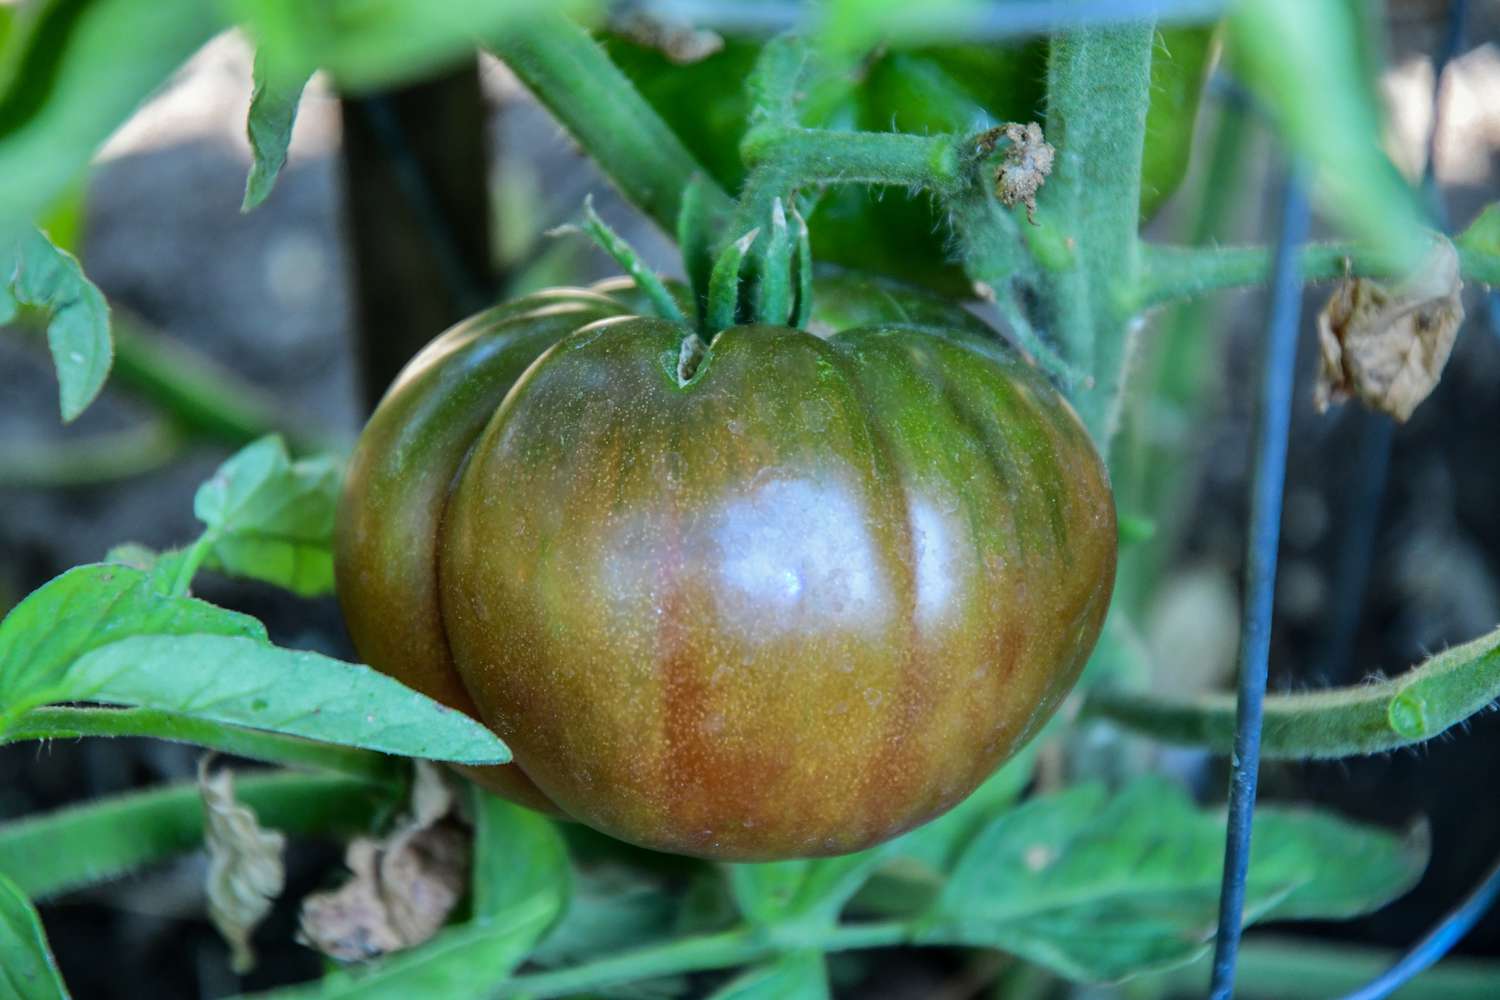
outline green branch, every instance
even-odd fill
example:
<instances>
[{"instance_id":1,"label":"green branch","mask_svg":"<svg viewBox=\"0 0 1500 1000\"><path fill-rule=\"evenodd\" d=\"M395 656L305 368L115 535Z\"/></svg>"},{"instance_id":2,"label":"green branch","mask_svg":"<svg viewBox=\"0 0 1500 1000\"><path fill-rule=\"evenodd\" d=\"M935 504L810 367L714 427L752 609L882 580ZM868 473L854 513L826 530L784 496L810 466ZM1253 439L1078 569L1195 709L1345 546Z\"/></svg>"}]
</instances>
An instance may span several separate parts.
<instances>
[{"instance_id":1,"label":"green branch","mask_svg":"<svg viewBox=\"0 0 1500 1000\"><path fill-rule=\"evenodd\" d=\"M501 34L487 40L487 47L503 60L581 144L625 196L669 233L675 232L683 192L695 176L707 179L706 171L585 30L559 12L538 12L509 21ZM710 184L704 193L709 211L728 206L728 196Z\"/></svg>"},{"instance_id":2,"label":"green branch","mask_svg":"<svg viewBox=\"0 0 1500 1000\"><path fill-rule=\"evenodd\" d=\"M1196 247L1144 244L1141 255L1142 271L1138 289L1138 307L1147 308L1168 302L1192 298L1211 291L1263 284L1268 279L1272 262L1272 249L1264 246L1214 246ZM1355 244L1347 242L1308 244L1301 252L1301 273L1305 281L1327 280L1343 276L1347 262L1351 273L1367 276L1388 276L1390 272L1375 259L1362 254Z\"/></svg>"},{"instance_id":3,"label":"green branch","mask_svg":"<svg viewBox=\"0 0 1500 1000\"><path fill-rule=\"evenodd\" d=\"M169 420L153 418L131 427L82 438L45 439L40 441L9 440L4 443L0 466L0 486L49 489L93 485L132 477L152 471L168 463L181 452L184 443L183 436Z\"/></svg>"},{"instance_id":4,"label":"green branch","mask_svg":"<svg viewBox=\"0 0 1500 1000\"><path fill-rule=\"evenodd\" d=\"M894 946L911 941L911 931L904 922L878 922L838 926L825 929L799 928L795 940L781 941L765 930L741 928L644 947L556 971L522 974L507 981L492 994L495 999L521 997L538 1000L593 992L638 981L694 972L732 968L751 964L785 952L807 950L830 952Z\"/></svg>"},{"instance_id":5,"label":"green branch","mask_svg":"<svg viewBox=\"0 0 1500 1000\"><path fill-rule=\"evenodd\" d=\"M1347 688L1266 696L1261 756L1276 759L1321 759L1378 753L1409 746L1437 736L1500 699L1500 633L1498 629L1480 638L1447 650L1394 679ZM1084 702L1083 716L1109 720L1168 743L1205 747L1217 753L1230 753L1235 726L1235 697L1223 692L1186 700L1095 689Z\"/></svg>"},{"instance_id":6,"label":"green branch","mask_svg":"<svg viewBox=\"0 0 1500 1000\"><path fill-rule=\"evenodd\" d=\"M1043 271L1043 288L1054 312L1052 320L1068 361L1092 376L1095 385L1078 399L1080 412L1096 440L1106 445L1117 423L1130 344L1131 295L1137 280L1138 211L1146 109L1149 103L1154 26L1141 24L1082 31L1052 39L1049 57L1046 137L1058 150L1052 177L1040 193L1038 214L1061 233L1063 245L1075 248L1072 265Z\"/></svg>"},{"instance_id":7,"label":"green branch","mask_svg":"<svg viewBox=\"0 0 1500 1000\"><path fill-rule=\"evenodd\" d=\"M115 352L112 382L153 404L185 433L233 446L247 444L273 432L282 434L296 452L307 453L328 450L331 443L324 435L306 430L317 422L299 419L287 406L196 352L146 330L115 309L113 321Z\"/></svg>"},{"instance_id":8,"label":"green branch","mask_svg":"<svg viewBox=\"0 0 1500 1000\"><path fill-rule=\"evenodd\" d=\"M276 734L230 726L161 710L59 707L32 709L0 734L0 745L24 741L97 737L144 737L187 743L248 758L308 770L319 770L367 781L387 781L399 775L400 761L377 753Z\"/></svg>"},{"instance_id":9,"label":"green branch","mask_svg":"<svg viewBox=\"0 0 1500 1000\"><path fill-rule=\"evenodd\" d=\"M1209 292L1264 284L1270 274L1272 250L1262 246L1197 247L1143 244L1141 259L1142 267L1137 304L1141 309L1196 297ZM1382 278L1394 276L1388 258L1352 241L1308 244L1301 252L1301 270L1304 280L1311 282L1341 278L1347 273L1357 276ZM1457 244L1461 274L1465 279L1487 285L1500 285L1500 254Z\"/></svg>"}]
</instances>

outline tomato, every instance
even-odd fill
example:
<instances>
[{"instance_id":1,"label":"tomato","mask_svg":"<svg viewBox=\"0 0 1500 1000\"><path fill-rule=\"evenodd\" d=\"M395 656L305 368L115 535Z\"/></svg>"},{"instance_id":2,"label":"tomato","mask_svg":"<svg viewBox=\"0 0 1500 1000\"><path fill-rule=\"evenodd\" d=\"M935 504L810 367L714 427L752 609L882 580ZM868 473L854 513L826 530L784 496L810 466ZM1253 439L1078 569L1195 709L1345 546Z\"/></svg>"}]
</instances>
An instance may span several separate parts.
<instances>
[{"instance_id":1,"label":"tomato","mask_svg":"<svg viewBox=\"0 0 1500 1000\"><path fill-rule=\"evenodd\" d=\"M837 854L873 845L938 815L962 799L1045 722L1074 682L1099 633L1113 583L1117 541L1112 499L1102 462L1067 403L975 317L936 298L857 276L820 279L812 333L772 326L735 326L718 335L695 368L683 364L686 328L638 313L634 293L621 284L541 293L477 316L436 339L399 376L362 435L352 460L337 527L337 587L352 637L366 662L487 723L513 748L514 764L477 773L488 786L640 846L698 856L742 860Z\"/></svg>"}]
</instances>

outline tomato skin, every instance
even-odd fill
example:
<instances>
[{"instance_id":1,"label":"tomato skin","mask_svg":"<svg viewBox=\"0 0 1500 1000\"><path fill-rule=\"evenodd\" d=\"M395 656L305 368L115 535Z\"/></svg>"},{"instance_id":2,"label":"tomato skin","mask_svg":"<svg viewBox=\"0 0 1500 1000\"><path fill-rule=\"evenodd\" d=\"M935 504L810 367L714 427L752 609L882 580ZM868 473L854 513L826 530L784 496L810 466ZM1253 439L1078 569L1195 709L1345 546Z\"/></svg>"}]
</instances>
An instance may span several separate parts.
<instances>
[{"instance_id":1,"label":"tomato skin","mask_svg":"<svg viewBox=\"0 0 1500 1000\"><path fill-rule=\"evenodd\" d=\"M721 333L688 385L676 379L681 327L630 314L626 303L589 292L552 292L551 311L523 301L482 332L448 333L414 361L376 413L357 448L339 524L339 592L356 645L369 663L485 721L513 747L517 765L490 770L489 784L641 846L704 857L751 860L844 853L887 839L952 807L1034 732L1070 689L1098 635L1113 582L1116 542L1114 508L1102 464L1075 416L1051 387L966 314L926 298L847 278L825 283L830 312L885 320L822 338L788 328L740 326Z\"/></svg>"}]
</instances>

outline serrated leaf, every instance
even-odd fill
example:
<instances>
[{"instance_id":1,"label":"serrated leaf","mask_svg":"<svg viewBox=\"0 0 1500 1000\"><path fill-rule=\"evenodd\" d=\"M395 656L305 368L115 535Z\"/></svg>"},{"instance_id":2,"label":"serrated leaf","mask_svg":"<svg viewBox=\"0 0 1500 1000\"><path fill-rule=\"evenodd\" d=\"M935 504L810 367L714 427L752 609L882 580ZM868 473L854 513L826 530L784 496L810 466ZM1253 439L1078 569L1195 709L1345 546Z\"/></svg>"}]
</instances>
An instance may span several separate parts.
<instances>
[{"instance_id":1,"label":"serrated leaf","mask_svg":"<svg viewBox=\"0 0 1500 1000\"><path fill-rule=\"evenodd\" d=\"M1082 786L1029 802L994 819L969 845L935 904L920 940L1000 948L1078 981L1107 980L1190 961L1206 950L1215 926L1223 856L1223 814L1197 810L1178 787L1157 779L1142 779L1111 799L1098 786ZM1374 910L1409 889L1425 868L1426 846L1387 832L1312 813L1264 806L1257 810L1246 906L1246 923L1273 917L1342 917Z\"/></svg>"},{"instance_id":2,"label":"serrated leaf","mask_svg":"<svg viewBox=\"0 0 1500 1000\"><path fill-rule=\"evenodd\" d=\"M191 598L166 595L153 574L117 563L76 566L34 591L0 621L0 721L31 706L58 699L51 691L61 683L69 665L92 650L130 636L146 634L179 635L206 633L243 637L260 642L268 641L264 627L256 619Z\"/></svg>"},{"instance_id":3,"label":"serrated leaf","mask_svg":"<svg viewBox=\"0 0 1500 1000\"><path fill-rule=\"evenodd\" d=\"M292 461L280 437L270 436L250 444L226 461L198 490L194 502L194 514L207 525L208 555L205 564L227 573L273 583L308 597L331 591L333 584L332 530L340 483L338 462L328 456Z\"/></svg>"},{"instance_id":4,"label":"serrated leaf","mask_svg":"<svg viewBox=\"0 0 1500 1000\"><path fill-rule=\"evenodd\" d=\"M764 925L803 923L816 926L831 926L837 919L845 904L893 850L890 844L833 858L728 865L730 890L740 911L753 923Z\"/></svg>"},{"instance_id":5,"label":"serrated leaf","mask_svg":"<svg viewBox=\"0 0 1500 1000\"><path fill-rule=\"evenodd\" d=\"M258 206L269 194L285 162L301 96L309 77L303 73L285 74L270 66L263 52L257 50L253 70L253 88L247 120L247 133L253 157L241 210L246 213Z\"/></svg>"},{"instance_id":6,"label":"serrated leaf","mask_svg":"<svg viewBox=\"0 0 1500 1000\"><path fill-rule=\"evenodd\" d=\"M821 952L810 951L789 953L771 962L751 970L712 994L710 1000L827 1000L829 993L825 963Z\"/></svg>"},{"instance_id":7,"label":"serrated leaf","mask_svg":"<svg viewBox=\"0 0 1500 1000\"><path fill-rule=\"evenodd\" d=\"M1500 285L1500 201L1487 206L1455 240L1462 261L1465 276L1492 286Z\"/></svg>"},{"instance_id":8,"label":"serrated leaf","mask_svg":"<svg viewBox=\"0 0 1500 1000\"><path fill-rule=\"evenodd\" d=\"M32 222L70 186L78 181L96 148L190 55L224 26L219 5L195 0L89 0L46 0L26 5L18 14L0 57L0 178L0 226Z\"/></svg>"},{"instance_id":9,"label":"serrated leaf","mask_svg":"<svg viewBox=\"0 0 1500 1000\"><path fill-rule=\"evenodd\" d=\"M366 666L344 662L314 652L286 649L249 638L219 635L141 635L100 647L73 662L53 692L52 700L89 701L140 706L177 712L192 717L406 756L473 764L508 763L511 754L499 738L470 716L447 707Z\"/></svg>"},{"instance_id":10,"label":"serrated leaf","mask_svg":"<svg viewBox=\"0 0 1500 1000\"><path fill-rule=\"evenodd\" d=\"M566 909L558 923L528 957L528 961L543 967L552 967L584 961L594 956L623 950L673 936L679 909L678 897L660 884L642 879L634 870L622 867L598 869L581 868L572 874L573 884Z\"/></svg>"},{"instance_id":11,"label":"serrated leaf","mask_svg":"<svg viewBox=\"0 0 1500 1000\"><path fill-rule=\"evenodd\" d=\"M0 993L15 1000L66 1000L68 994L56 965L37 912L23 893L10 879L0 874Z\"/></svg>"},{"instance_id":12,"label":"serrated leaf","mask_svg":"<svg viewBox=\"0 0 1500 1000\"><path fill-rule=\"evenodd\" d=\"M545 816L490 794L473 784L475 832L473 863L473 909L477 918L496 916L527 899L551 893L555 894L557 910L561 912L569 896L571 869L566 846L555 824Z\"/></svg>"},{"instance_id":13,"label":"serrated leaf","mask_svg":"<svg viewBox=\"0 0 1500 1000\"><path fill-rule=\"evenodd\" d=\"M585 9L587 0L512 0L503 4L487 0L450 0L441 4L425 0L326 0L315 5L296 0L233 0L231 6L261 47L273 58L278 72L304 73L314 68L328 69L343 90L366 90L428 75L474 52L476 39L493 37L520 16L538 8Z\"/></svg>"},{"instance_id":14,"label":"serrated leaf","mask_svg":"<svg viewBox=\"0 0 1500 1000\"><path fill-rule=\"evenodd\" d=\"M14 880L28 896L42 899L113 878L140 867L202 847L205 821L199 791L193 782L173 786L99 799L66 809L0 824L0 872ZM235 787L240 800L254 809L264 823L292 834L338 836L365 831L387 807L388 789L343 776L297 774L283 771L242 777Z\"/></svg>"},{"instance_id":15,"label":"serrated leaf","mask_svg":"<svg viewBox=\"0 0 1500 1000\"><path fill-rule=\"evenodd\" d=\"M1455 240L1458 246L1463 249L1485 252L1494 255L1500 255L1500 201L1488 205Z\"/></svg>"},{"instance_id":16,"label":"serrated leaf","mask_svg":"<svg viewBox=\"0 0 1500 1000\"><path fill-rule=\"evenodd\" d=\"M106 380L114 358L108 305L102 293L84 274L75 257L54 245L41 231L28 227L3 243L1 267L5 267L6 293L0 305L0 322L14 317L17 303L42 310L48 315L47 338L59 382L61 415L65 423L74 419L97 397Z\"/></svg>"}]
</instances>

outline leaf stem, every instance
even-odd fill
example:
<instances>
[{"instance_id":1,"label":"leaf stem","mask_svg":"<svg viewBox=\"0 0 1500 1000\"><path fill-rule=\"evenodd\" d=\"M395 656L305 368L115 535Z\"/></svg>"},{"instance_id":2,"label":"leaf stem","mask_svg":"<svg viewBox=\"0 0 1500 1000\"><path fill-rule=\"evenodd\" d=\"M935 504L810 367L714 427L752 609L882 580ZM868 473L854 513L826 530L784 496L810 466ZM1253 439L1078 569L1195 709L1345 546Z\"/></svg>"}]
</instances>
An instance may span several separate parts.
<instances>
[{"instance_id":1,"label":"leaf stem","mask_svg":"<svg viewBox=\"0 0 1500 1000\"><path fill-rule=\"evenodd\" d=\"M113 311L115 354L112 381L156 406L186 434L240 447L271 432L282 433L295 452L306 453L328 450L332 443L324 436L307 430L318 422L301 419L284 404L183 345L147 331L116 307Z\"/></svg>"},{"instance_id":2,"label":"leaf stem","mask_svg":"<svg viewBox=\"0 0 1500 1000\"><path fill-rule=\"evenodd\" d=\"M1435 737L1500 699L1500 628L1484 636L1445 651L1391 680L1338 689L1266 696L1262 755L1269 759L1329 759L1391 751ZM1185 700L1096 689L1090 693L1082 708L1083 716L1110 720L1167 743L1205 747L1220 754L1229 752L1233 742L1234 698L1225 692Z\"/></svg>"},{"instance_id":3,"label":"leaf stem","mask_svg":"<svg viewBox=\"0 0 1500 1000\"><path fill-rule=\"evenodd\" d=\"M303 769L323 771L369 781L387 781L399 774L399 760L376 753L278 734L225 725L162 710L64 707L30 709L0 735L0 745L21 741L99 737L145 737L187 743L235 755Z\"/></svg>"},{"instance_id":4,"label":"leaf stem","mask_svg":"<svg viewBox=\"0 0 1500 1000\"><path fill-rule=\"evenodd\" d=\"M670 234L675 231L683 192L695 176L706 179L708 173L584 29L559 12L539 9L507 21L504 31L485 41L593 157L622 193ZM718 187L704 182L705 208L711 212L728 205L728 196Z\"/></svg>"},{"instance_id":5,"label":"leaf stem","mask_svg":"<svg viewBox=\"0 0 1500 1000\"><path fill-rule=\"evenodd\" d=\"M497 998L522 997L539 1000L595 991L632 982L692 972L738 967L789 951L814 950L829 952L894 946L911 940L911 929L906 923L893 921L842 925L821 930L801 928L795 941L781 941L762 930L745 927L648 946L560 970L519 975L500 986L493 996Z\"/></svg>"}]
</instances>

